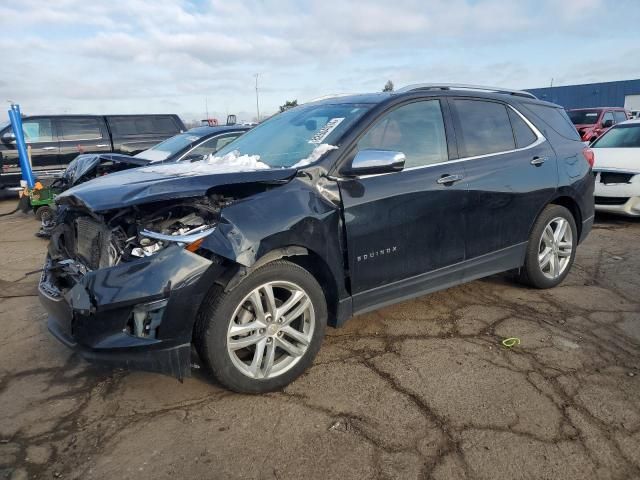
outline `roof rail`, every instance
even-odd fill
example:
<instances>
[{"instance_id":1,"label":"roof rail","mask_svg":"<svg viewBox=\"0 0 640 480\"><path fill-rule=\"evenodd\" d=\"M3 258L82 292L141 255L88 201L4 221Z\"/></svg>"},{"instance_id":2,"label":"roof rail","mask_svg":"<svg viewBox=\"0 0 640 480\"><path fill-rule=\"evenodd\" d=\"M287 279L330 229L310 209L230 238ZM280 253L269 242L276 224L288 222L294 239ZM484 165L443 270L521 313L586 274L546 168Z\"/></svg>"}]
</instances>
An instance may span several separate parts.
<instances>
[{"instance_id":1,"label":"roof rail","mask_svg":"<svg viewBox=\"0 0 640 480\"><path fill-rule=\"evenodd\" d=\"M395 93L404 93L419 90L463 90L482 91L520 96L534 99L538 98L531 93L526 91L507 89L499 87L480 86L476 85L462 84L438 83L439 84L423 83L421 84L411 84L396 90Z\"/></svg>"},{"instance_id":2,"label":"roof rail","mask_svg":"<svg viewBox=\"0 0 640 480\"><path fill-rule=\"evenodd\" d=\"M338 93L336 94L331 94L325 95L311 99L303 103L309 103L328 99L341 97L353 95L354 94L346 93Z\"/></svg>"}]
</instances>

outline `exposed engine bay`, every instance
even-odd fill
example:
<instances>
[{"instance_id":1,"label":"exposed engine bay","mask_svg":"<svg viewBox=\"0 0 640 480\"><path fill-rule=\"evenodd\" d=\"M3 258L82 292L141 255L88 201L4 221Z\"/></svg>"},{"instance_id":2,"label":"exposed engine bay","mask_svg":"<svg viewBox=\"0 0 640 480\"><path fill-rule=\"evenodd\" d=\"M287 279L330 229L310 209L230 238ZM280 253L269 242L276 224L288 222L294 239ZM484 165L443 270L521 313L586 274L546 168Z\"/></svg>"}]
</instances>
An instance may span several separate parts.
<instances>
[{"instance_id":1,"label":"exposed engine bay","mask_svg":"<svg viewBox=\"0 0 640 480\"><path fill-rule=\"evenodd\" d=\"M173 201L130 207L114 212L98 215L89 211L66 207L60 209L49 247L49 254L52 261L77 262L76 268L87 271L115 266L121 263L152 255L174 243L187 247L202 239L214 230L219 218L221 208L231 203L233 198L220 195L212 195L204 198L184 200L178 203Z\"/></svg>"}]
</instances>

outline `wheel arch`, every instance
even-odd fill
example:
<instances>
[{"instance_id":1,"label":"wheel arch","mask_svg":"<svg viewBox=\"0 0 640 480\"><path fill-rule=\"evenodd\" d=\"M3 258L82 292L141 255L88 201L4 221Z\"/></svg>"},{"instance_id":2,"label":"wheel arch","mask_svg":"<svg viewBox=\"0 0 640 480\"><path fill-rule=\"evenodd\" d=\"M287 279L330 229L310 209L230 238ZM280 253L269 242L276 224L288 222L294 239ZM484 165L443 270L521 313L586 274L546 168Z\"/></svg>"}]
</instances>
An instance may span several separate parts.
<instances>
[{"instance_id":1,"label":"wheel arch","mask_svg":"<svg viewBox=\"0 0 640 480\"><path fill-rule=\"evenodd\" d=\"M306 247L294 245L276 248L262 255L255 263L248 267L239 265L236 271L226 283L224 287L225 291L231 290L244 278L259 268L277 260L284 259L303 268L311 273L318 282L322 289L327 303L328 319L328 324L332 326L336 326L340 315L338 311L339 297L339 287L338 282L324 258L316 252Z\"/></svg>"},{"instance_id":2,"label":"wheel arch","mask_svg":"<svg viewBox=\"0 0 640 480\"><path fill-rule=\"evenodd\" d=\"M578 239L582 238L581 237L582 231L582 225L583 217L579 205L576 200L571 197L567 195L560 195L548 203L553 204L565 207L569 210L574 218L578 235Z\"/></svg>"}]
</instances>

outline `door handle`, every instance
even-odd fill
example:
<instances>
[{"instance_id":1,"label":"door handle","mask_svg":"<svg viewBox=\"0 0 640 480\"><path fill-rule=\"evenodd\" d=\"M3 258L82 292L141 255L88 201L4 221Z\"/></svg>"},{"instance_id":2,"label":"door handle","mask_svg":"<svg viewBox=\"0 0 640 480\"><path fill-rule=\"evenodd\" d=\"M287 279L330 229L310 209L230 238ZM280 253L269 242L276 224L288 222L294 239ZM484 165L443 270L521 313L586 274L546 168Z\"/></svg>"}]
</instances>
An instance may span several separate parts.
<instances>
[{"instance_id":1,"label":"door handle","mask_svg":"<svg viewBox=\"0 0 640 480\"><path fill-rule=\"evenodd\" d=\"M531 165L538 167L544 164L547 159L545 158L547 157L539 157L535 156L530 162Z\"/></svg>"},{"instance_id":2,"label":"door handle","mask_svg":"<svg viewBox=\"0 0 640 480\"><path fill-rule=\"evenodd\" d=\"M463 179L463 176L458 174L453 174L455 175L444 175L437 180L437 183L443 185L451 185L454 183Z\"/></svg>"},{"instance_id":3,"label":"door handle","mask_svg":"<svg viewBox=\"0 0 640 480\"><path fill-rule=\"evenodd\" d=\"M111 145L105 144L97 144L96 147L108 147Z\"/></svg>"},{"instance_id":4,"label":"door handle","mask_svg":"<svg viewBox=\"0 0 640 480\"><path fill-rule=\"evenodd\" d=\"M47 147L43 147L42 150L48 151L52 150L56 150L58 147L49 146Z\"/></svg>"}]
</instances>

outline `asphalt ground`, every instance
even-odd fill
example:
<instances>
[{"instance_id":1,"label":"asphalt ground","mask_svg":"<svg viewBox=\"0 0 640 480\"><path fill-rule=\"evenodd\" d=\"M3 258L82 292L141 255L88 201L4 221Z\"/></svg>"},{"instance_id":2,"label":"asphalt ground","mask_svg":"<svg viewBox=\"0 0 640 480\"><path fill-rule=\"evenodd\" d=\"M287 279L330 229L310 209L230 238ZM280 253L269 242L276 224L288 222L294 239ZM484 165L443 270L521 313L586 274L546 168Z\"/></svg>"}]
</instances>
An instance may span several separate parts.
<instances>
[{"instance_id":1,"label":"asphalt ground","mask_svg":"<svg viewBox=\"0 0 640 480\"><path fill-rule=\"evenodd\" d=\"M613 217L598 217L592 235L580 246L572 272L560 288L543 291L524 288L502 274L352 318L342 330L330 329L313 367L282 392L256 396L241 395L225 391L198 369L183 384L170 377L149 373L114 371L90 365L58 343L46 330L45 313L37 298L37 271L42 265L47 242L33 236L39 227L33 216L17 214L0 219L0 478L157 479L169 478L344 479L359 478L508 479L640 479L640 221ZM506 337L519 337L520 344L508 349L500 344ZM1 201L0 212L11 211L15 201Z\"/></svg>"}]
</instances>

